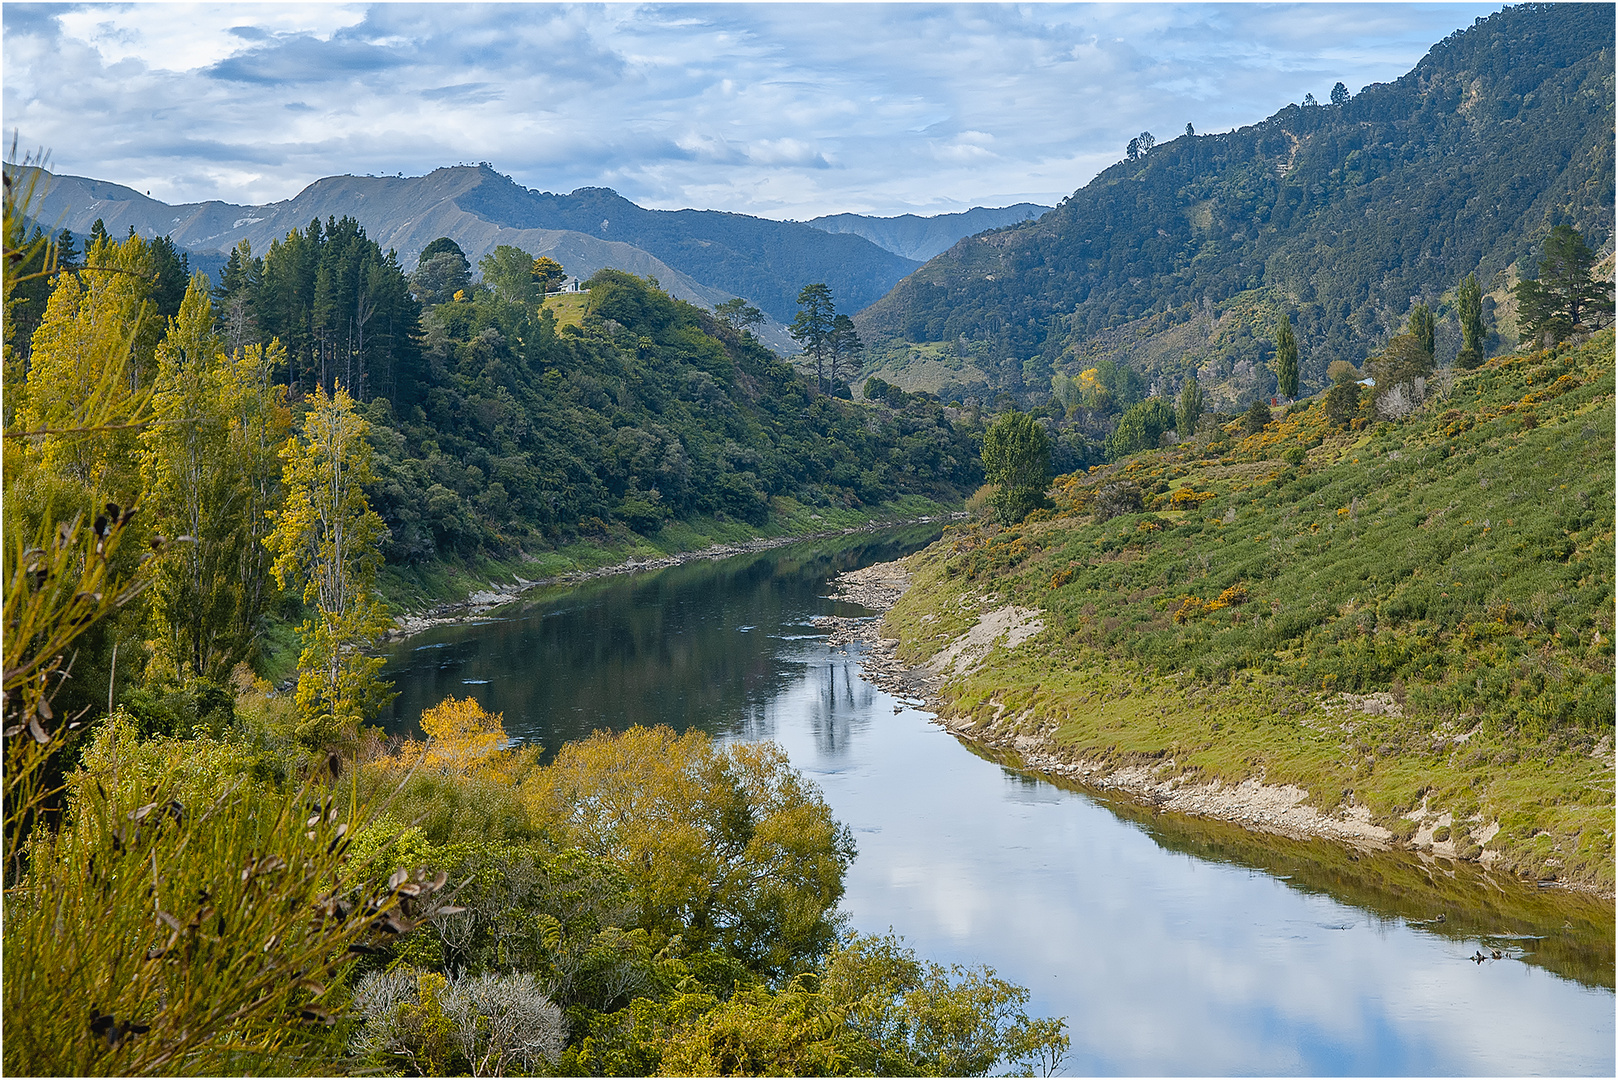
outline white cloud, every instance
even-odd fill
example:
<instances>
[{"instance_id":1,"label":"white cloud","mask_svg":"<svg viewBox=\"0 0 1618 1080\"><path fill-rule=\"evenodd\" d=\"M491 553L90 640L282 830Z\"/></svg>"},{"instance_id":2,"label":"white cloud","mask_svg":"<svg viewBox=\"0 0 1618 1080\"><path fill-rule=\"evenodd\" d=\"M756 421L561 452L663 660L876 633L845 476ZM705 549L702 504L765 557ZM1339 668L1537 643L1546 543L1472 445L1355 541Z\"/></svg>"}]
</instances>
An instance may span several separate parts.
<instances>
[{"instance_id":1,"label":"white cloud","mask_svg":"<svg viewBox=\"0 0 1618 1080\"><path fill-rule=\"evenodd\" d=\"M1311 91L1322 100L1338 78L1354 89L1403 74L1435 41L1493 7L1482 5L1072 5L812 4L656 5L5 5L4 112L24 144L49 148L59 170L131 184L172 202L216 198L248 203L287 198L318 177L342 172L419 174L456 161L488 160L526 185L551 190L606 184L649 207L704 206L797 219L829 212L936 212L1029 199L1055 203L1120 156L1129 138L1145 129L1170 137L1189 121L1206 133L1256 121Z\"/></svg>"},{"instance_id":2,"label":"white cloud","mask_svg":"<svg viewBox=\"0 0 1618 1080\"><path fill-rule=\"evenodd\" d=\"M338 4L210 4L144 3L84 6L62 12L58 20L64 36L92 46L109 65L133 58L149 69L184 72L205 68L239 53L259 39L293 33L308 34L327 41L338 30L355 25L364 19L364 5Z\"/></svg>"}]
</instances>

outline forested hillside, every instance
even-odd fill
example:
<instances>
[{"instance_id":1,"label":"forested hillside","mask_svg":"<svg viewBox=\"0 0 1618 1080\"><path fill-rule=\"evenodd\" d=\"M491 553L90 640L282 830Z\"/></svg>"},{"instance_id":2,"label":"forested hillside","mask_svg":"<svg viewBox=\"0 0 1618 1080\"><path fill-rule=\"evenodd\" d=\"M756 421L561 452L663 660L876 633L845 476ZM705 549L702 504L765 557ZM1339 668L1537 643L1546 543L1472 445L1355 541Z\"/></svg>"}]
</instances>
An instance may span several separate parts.
<instances>
[{"instance_id":1,"label":"forested hillside","mask_svg":"<svg viewBox=\"0 0 1618 1080\"><path fill-rule=\"evenodd\" d=\"M773 498L786 496L808 506L872 505L908 492L952 499L978 481L980 472L972 439L946 419L937 403L916 400L900 412L813 394L802 376L754 339L631 274L603 270L591 280L580 319L564 326L537 301L528 254L505 248L484 260L485 281L473 286L467 261L453 242L444 241L453 280L430 287L418 271L414 289L351 219L295 230L262 257L234 255L218 295L229 344L280 342L286 352L281 377L297 397L334 380L351 389L372 423L379 459L373 502L389 525L388 558L416 562L445 552L508 551L600 533L615 521L649 534L666 521L715 514L763 525Z\"/></svg>"},{"instance_id":2,"label":"forested hillside","mask_svg":"<svg viewBox=\"0 0 1618 1080\"><path fill-rule=\"evenodd\" d=\"M1360 363L1396 332L1414 302L1425 301L1440 314L1440 354L1459 345L1446 295L1471 272L1498 301L1553 224L1573 224L1597 250L1610 250L1613 232L1614 25L1609 5L1530 5L1506 9L1442 41L1406 76L1334 104L1289 106L1263 122L1230 133L1168 137L1108 169L1042 219L964 241L907 279L858 318L877 371L908 386L924 383L906 369L932 363L931 385L954 384L946 393L1048 391L1053 373L1076 374L1105 358L1133 365L1144 381L1171 395L1194 369L1209 392L1238 404L1274 393L1268 327L1289 314L1301 345L1302 386L1320 388L1332 360Z\"/></svg>"},{"instance_id":3,"label":"forested hillside","mask_svg":"<svg viewBox=\"0 0 1618 1080\"><path fill-rule=\"evenodd\" d=\"M972 443L933 406L899 413L809 394L803 379L766 349L633 275L605 270L562 324L536 295L561 267L498 249L479 289L452 240L432 245L411 283L351 219L317 221L256 257L242 253L217 296L196 273L166 319L165 275L177 260L139 236L93 238L81 260L28 223L29 187L7 174L4 207L4 852L4 1069L12 1075L683 1074L770 1072L963 1075L1057 1067L1068 1044L1063 1021L1028 1016L1029 992L982 968L928 964L893 936L846 935L839 907L855 843L818 791L771 742L721 746L702 733L635 727L566 745L548 765L473 700L445 699L420 716L427 742L387 740L366 725L391 695L372 649L390 621L376 585L383 554L425 560L441 549L544 540L575 529L656 531L664 517L705 512L762 521L775 491L850 501L917 484L945 489L971 476ZM301 619L295 677L277 693L247 663L275 617ZM25 351L15 315L37 301L46 294Z\"/></svg>"}]
</instances>

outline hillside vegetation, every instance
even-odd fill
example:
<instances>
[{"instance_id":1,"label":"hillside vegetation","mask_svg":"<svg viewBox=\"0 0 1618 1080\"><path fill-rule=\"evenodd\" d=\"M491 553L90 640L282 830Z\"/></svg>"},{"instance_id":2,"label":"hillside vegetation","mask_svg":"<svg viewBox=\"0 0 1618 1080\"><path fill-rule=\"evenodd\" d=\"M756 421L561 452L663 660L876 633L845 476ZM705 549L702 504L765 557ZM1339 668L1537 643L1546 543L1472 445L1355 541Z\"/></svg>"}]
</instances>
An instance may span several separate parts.
<instances>
[{"instance_id":1,"label":"hillside vegetation","mask_svg":"<svg viewBox=\"0 0 1618 1080\"><path fill-rule=\"evenodd\" d=\"M1498 357L1455 380L1402 422L1372 422L1367 413L1331 418L1322 399L1301 403L1249 436L1238 419L1179 446L1058 479L1055 506L1008 530L982 521L957 528L911 563L915 585L887 617L905 659L922 661L972 627L982 613L1013 604L1042 612L1044 632L944 685L944 707L989 742L1031 735L1067 759L1149 767L1158 777L1300 785L1322 812L1363 806L1397 839L1526 874L1613 888L1614 336L1609 328L1581 345Z\"/></svg>"},{"instance_id":2,"label":"hillside vegetation","mask_svg":"<svg viewBox=\"0 0 1618 1080\"><path fill-rule=\"evenodd\" d=\"M1440 315L1440 360L1460 346L1447 293L1470 272L1501 302L1514 275L1531 276L1529 255L1553 224L1572 224L1597 250L1610 250L1613 232L1614 26L1608 6L1531 4L1504 10L1438 43L1411 72L1393 83L1369 86L1344 104L1289 106L1262 122L1230 133L1178 136L1107 169L1041 219L965 240L915 273L858 317L874 371L908 387L906 368L920 343L940 343L969 365L940 390L944 396L1045 395L1056 371L1074 375L1106 358L1127 363L1168 396L1192 370L1215 402L1239 404L1275 393L1267 326L1289 313L1301 344L1302 386L1318 390L1332 360L1356 363L1385 344L1418 299ZM1490 313L1509 347L1515 340L1504 319Z\"/></svg>"}]
</instances>

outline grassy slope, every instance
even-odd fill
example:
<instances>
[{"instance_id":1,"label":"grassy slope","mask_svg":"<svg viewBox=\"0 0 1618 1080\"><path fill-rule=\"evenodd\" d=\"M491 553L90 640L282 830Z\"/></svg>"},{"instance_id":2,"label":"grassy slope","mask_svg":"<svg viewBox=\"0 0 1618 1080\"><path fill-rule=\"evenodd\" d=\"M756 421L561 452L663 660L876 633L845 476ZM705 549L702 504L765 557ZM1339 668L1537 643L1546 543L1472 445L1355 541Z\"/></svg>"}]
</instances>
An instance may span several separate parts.
<instances>
[{"instance_id":1,"label":"grassy slope","mask_svg":"<svg viewBox=\"0 0 1618 1080\"><path fill-rule=\"evenodd\" d=\"M1009 530L965 526L913 560L916 584L887 618L907 660L921 660L973 624L979 612L1010 602L1044 609L1047 630L1012 654L997 650L980 670L945 685L946 707L997 732L1036 731L1070 757L1156 764L1168 774L1300 784L1320 809L1361 803L1397 835L1410 835L1415 808L1455 815L1457 852L1477 858L1480 838L1498 866L1613 888L1613 685L1614 473L1613 334L1608 330L1578 349L1497 358L1405 421L1345 432L1329 425L1318 402L1295 410L1253 437L1216 432L1216 443L1159 451L1058 483L1056 516ZM1147 491L1147 510L1098 523L1088 506L1100 485L1130 479ZM1398 706L1381 715L1364 711L1371 693ZM1283 454L1305 449L1306 465L1288 465Z\"/></svg>"}]
</instances>

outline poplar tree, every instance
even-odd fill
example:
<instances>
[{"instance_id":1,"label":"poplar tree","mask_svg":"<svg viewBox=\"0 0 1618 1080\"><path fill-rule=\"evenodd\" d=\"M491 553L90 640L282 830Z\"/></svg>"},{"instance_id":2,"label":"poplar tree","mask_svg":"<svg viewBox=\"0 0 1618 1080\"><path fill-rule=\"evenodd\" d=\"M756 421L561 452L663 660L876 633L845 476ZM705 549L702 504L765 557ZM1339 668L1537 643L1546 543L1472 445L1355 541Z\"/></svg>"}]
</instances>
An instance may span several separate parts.
<instances>
[{"instance_id":1,"label":"poplar tree","mask_svg":"<svg viewBox=\"0 0 1618 1080\"><path fill-rule=\"evenodd\" d=\"M206 276L197 274L156 351L156 372L153 385L153 424L141 431L141 474L154 525L160 534L181 539L167 548L156 572L151 612L160 663L179 679L202 678L222 679L246 651L235 637L237 596L235 567L244 538L241 491L228 447L229 422L222 391L220 346Z\"/></svg>"},{"instance_id":2,"label":"poplar tree","mask_svg":"<svg viewBox=\"0 0 1618 1080\"><path fill-rule=\"evenodd\" d=\"M1283 315L1276 325L1275 334L1276 355L1275 366L1279 395L1286 399L1294 399L1298 393L1299 375L1298 344L1288 315Z\"/></svg>"},{"instance_id":3,"label":"poplar tree","mask_svg":"<svg viewBox=\"0 0 1618 1080\"><path fill-rule=\"evenodd\" d=\"M353 400L341 386L329 397L318 387L301 429L281 449L285 503L266 542L276 557L271 570L281 589L294 583L303 585L303 602L314 609L299 631L303 644L296 697L300 718L298 736L305 742L317 746L354 737L360 724L391 699L391 689L377 676L383 660L364 654L389 626L389 619L373 588L386 526L369 506L362 486L373 480L371 447L367 439L368 423L355 413Z\"/></svg>"},{"instance_id":4,"label":"poplar tree","mask_svg":"<svg viewBox=\"0 0 1618 1080\"><path fill-rule=\"evenodd\" d=\"M1463 339L1463 345L1457 357L1457 364L1464 369L1471 370L1481 366L1483 359L1483 344L1486 334L1483 319L1481 290L1475 274L1469 274L1458 286L1458 313Z\"/></svg>"},{"instance_id":5,"label":"poplar tree","mask_svg":"<svg viewBox=\"0 0 1618 1080\"><path fill-rule=\"evenodd\" d=\"M1194 371L1187 376L1180 395L1176 419L1177 431L1181 439L1188 439L1194 435L1204 408L1204 398Z\"/></svg>"}]
</instances>

